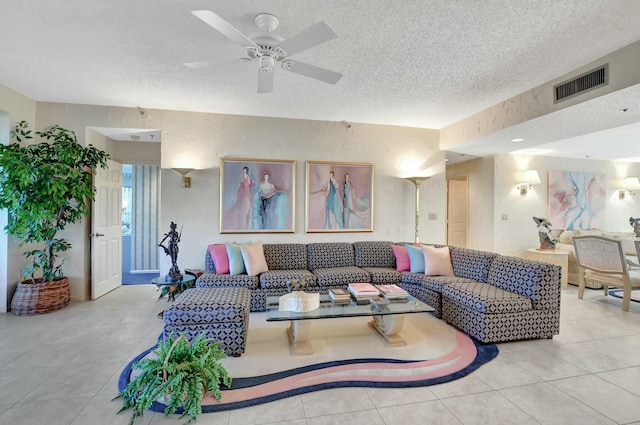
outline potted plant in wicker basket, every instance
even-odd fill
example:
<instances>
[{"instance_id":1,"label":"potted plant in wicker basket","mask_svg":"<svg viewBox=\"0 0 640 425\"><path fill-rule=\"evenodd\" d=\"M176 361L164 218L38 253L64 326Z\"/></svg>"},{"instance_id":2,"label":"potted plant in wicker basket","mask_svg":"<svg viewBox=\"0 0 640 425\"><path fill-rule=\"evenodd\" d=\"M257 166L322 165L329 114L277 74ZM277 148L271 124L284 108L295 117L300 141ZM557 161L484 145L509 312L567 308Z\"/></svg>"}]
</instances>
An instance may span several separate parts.
<instances>
[{"instance_id":1,"label":"potted plant in wicker basket","mask_svg":"<svg viewBox=\"0 0 640 425\"><path fill-rule=\"evenodd\" d=\"M118 413L133 408L130 425L157 401L166 405L164 412L166 416L181 410L181 417L190 416L188 423L196 420L197 416L202 413L201 401L207 392L218 400L222 399L221 384L230 387L232 379L219 361L227 355L218 345L200 335L190 343L183 334L177 338L172 334L160 340L153 356L145 357L135 363L131 369L140 371L114 399L123 398L124 404Z\"/></svg>"},{"instance_id":2,"label":"potted plant in wicker basket","mask_svg":"<svg viewBox=\"0 0 640 425\"><path fill-rule=\"evenodd\" d=\"M30 249L23 254L31 261L23 270L24 281L20 283L12 299L11 308L15 314L33 314L46 313L66 307L70 300L70 290L67 278L63 274L59 254L71 248L69 241L55 236L69 224L74 223L90 213L89 199L93 199L94 191L92 170L99 166L105 168L108 154L90 145L85 147L78 144L75 133L55 125L34 133L44 139L38 143L28 143L33 137L27 121L19 121L11 131L12 143L8 145L0 145L0 208L7 208L9 215L8 223L4 230L11 236L20 240L20 247L28 244Z\"/></svg>"}]
</instances>

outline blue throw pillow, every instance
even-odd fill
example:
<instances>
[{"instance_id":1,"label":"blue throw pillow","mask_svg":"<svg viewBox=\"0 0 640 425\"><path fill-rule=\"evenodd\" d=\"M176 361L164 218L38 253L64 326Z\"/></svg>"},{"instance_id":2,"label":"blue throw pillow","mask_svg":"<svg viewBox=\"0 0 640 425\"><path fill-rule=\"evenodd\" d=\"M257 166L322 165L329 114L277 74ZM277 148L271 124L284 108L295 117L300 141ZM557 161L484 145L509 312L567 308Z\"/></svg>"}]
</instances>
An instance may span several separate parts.
<instances>
[{"instance_id":1,"label":"blue throw pillow","mask_svg":"<svg viewBox=\"0 0 640 425\"><path fill-rule=\"evenodd\" d=\"M404 245L406 246L410 261L410 272L415 273L425 273L425 268L424 255L421 247L417 247L409 245Z\"/></svg>"},{"instance_id":2,"label":"blue throw pillow","mask_svg":"<svg viewBox=\"0 0 640 425\"><path fill-rule=\"evenodd\" d=\"M225 243L226 247L227 253L229 260L229 275L236 275L245 273L246 271L243 258L241 251L241 245L233 243Z\"/></svg>"}]
</instances>

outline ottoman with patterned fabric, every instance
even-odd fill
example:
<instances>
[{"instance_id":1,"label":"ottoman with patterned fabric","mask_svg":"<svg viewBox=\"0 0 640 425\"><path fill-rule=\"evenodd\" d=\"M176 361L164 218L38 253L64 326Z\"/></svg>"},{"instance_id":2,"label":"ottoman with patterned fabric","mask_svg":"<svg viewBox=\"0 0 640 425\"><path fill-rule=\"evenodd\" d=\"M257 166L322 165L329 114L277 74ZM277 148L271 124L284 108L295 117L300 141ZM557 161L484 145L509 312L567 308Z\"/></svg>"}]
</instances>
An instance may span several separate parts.
<instances>
[{"instance_id":1,"label":"ottoman with patterned fabric","mask_svg":"<svg viewBox=\"0 0 640 425\"><path fill-rule=\"evenodd\" d=\"M184 291L164 314L164 336L173 333L179 335L185 335L190 342L202 333L211 340L220 342L219 346L230 356L240 356L245 350L250 308L250 292L248 288L230 287L228 288L192 288Z\"/></svg>"}]
</instances>

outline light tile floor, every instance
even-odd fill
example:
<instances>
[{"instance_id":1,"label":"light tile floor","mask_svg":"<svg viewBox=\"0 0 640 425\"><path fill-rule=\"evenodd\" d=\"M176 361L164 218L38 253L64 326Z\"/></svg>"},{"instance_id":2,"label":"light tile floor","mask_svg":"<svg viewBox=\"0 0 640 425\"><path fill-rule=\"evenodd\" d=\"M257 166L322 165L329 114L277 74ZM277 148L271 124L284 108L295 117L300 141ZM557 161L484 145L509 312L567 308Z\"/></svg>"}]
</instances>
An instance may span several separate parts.
<instances>
[{"instance_id":1,"label":"light tile floor","mask_svg":"<svg viewBox=\"0 0 640 425\"><path fill-rule=\"evenodd\" d=\"M640 303L632 303L631 312L622 312L620 299L602 296L602 291L586 290L585 300L578 300L576 287L562 291L561 334L550 340L546 339L499 344L500 356L467 377L445 384L423 388L389 389L343 388L310 393L254 407L199 416L197 423L223 425L278 424L301 425L360 424L366 425L465 424L640 424ZM22 317L0 313L0 424L95 425L128 423L129 412L115 415L123 402L110 400L117 392L117 379L125 364L137 354L154 344L163 324L156 314L168 306L164 300L156 302L155 286L122 286L96 301L75 302L63 310L42 316ZM186 421L149 412L135 424L180 424Z\"/></svg>"}]
</instances>

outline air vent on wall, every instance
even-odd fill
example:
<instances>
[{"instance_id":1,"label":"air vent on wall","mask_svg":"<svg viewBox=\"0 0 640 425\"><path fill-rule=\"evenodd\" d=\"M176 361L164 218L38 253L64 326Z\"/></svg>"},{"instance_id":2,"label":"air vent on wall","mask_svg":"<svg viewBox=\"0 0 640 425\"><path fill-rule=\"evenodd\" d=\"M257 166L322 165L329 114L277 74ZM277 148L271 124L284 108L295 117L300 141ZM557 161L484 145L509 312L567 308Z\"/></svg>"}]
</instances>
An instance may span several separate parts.
<instances>
[{"instance_id":1,"label":"air vent on wall","mask_svg":"<svg viewBox=\"0 0 640 425\"><path fill-rule=\"evenodd\" d=\"M558 84L553 87L554 91L554 103L556 103L576 96L591 90L608 84L608 63L602 66L587 72L571 80Z\"/></svg>"}]
</instances>

